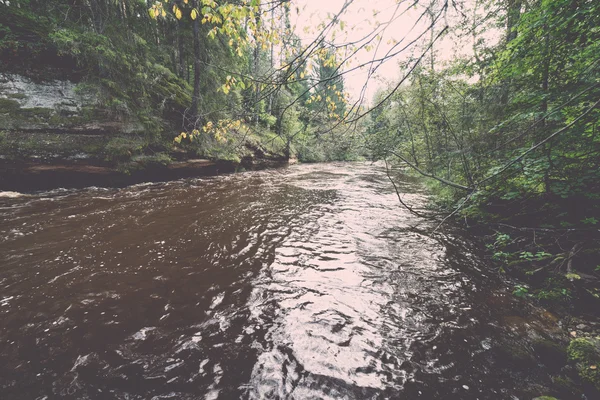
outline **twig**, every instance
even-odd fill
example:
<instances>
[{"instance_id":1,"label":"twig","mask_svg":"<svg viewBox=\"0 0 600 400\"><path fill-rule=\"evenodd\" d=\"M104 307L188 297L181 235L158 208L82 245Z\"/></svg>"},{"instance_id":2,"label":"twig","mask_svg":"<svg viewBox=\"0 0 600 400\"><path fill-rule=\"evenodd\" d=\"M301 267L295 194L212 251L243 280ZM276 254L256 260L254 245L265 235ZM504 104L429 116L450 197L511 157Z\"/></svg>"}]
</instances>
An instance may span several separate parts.
<instances>
[{"instance_id":1,"label":"twig","mask_svg":"<svg viewBox=\"0 0 600 400\"><path fill-rule=\"evenodd\" d=\"M386 174L393 186L399 201L408 211L417 216L424 218L431 219L431 217L427 216L416 211L404 202L401 197L399 190L396 184L392 178L389 171L388 162L385 158Z\"/></svg>"},{"instance_id":2,"label":"twig","mask_svg":"<svg viewBox=\"0 0 600 400\"><path fill-rule=\"evenodd\" d=\"M569 253L569 255L567 261L567 274L571 274L572 272L572 261L579 251L579 248L582 246L581 243L576 243L573 247Z\"/></svg>"},{"instance_id":3,"label":"twig","mask_svg":"<svg viewBox=\"0 0 600 400\"><path fill-rule=\"evenodd\" d=\"M518 227L502 223L495 223L495 225L501 226L516 230L523 231L528 231L559 232L599 232L600 234L600 229L594 228L550 228L528 227Z\"/></svg>"},{"instance_id":4,"label":"twig","mask_svg":"<svg viewBox=\"0 0 600 400\"><path fill-rule=\"evenodd\" d=\"M423 176L435 179L444 184L452 187L471 192L473 192L474 188L464 186L444 179L428 173L422 170L415 165L410 162L404 157L392 151L389 152L397 157L407 164L413 169Z\"/></svg>"},{"instance_id":5,"label":"twig","mask_svg":"<svg viewBox=\"0 0 600 400\"><path fill-rule=\"evenodd\" d=\"M436 227L431 233L435 233L446 221L447 220L452 217L468 202L475 192L471 192L464 198L461 201L454 211L445 217Z\"/></svg>"}]
</instances>

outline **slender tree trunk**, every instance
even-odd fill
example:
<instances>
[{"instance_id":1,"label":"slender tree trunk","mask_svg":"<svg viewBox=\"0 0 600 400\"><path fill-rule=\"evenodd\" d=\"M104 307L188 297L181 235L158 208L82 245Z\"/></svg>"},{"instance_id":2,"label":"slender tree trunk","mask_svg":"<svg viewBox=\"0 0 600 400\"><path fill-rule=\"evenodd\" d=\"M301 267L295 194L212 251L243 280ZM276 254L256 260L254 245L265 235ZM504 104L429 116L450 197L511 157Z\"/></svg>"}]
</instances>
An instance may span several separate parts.
<instances>
[{"instance_id":1,"label":"slender tree trunk","mask_svg":"<svg viewBox=\"0 0 600 400\"><path fill-rule=\"evenodd\" d=\"M103 34L104 29L103 14L102 6L99 0L89 0L88 6L89 6L92 16L93 27L95 32L99 34Z\"/></svg>"},{"instance_id":2,"label":"slender tree trunk","mask_svg":"<svg viewBox=\"0 0 600 400\"><path fill-rule=\"evenodd\" d=\"M178 58L178 62L177 71L179 76L183 79L185 78L185 68L184 53L183 30L183 21L179 20L177 24L177 33L176 31L177 38Z\"/></svg>"},{"instance_id":3,"label":"slender tree trunk","mask_svg":"<svg viewBox=\"0 0 600 400\"><path fill-rule=\"evenodd\" d=\"M544 61L542 73L542 80L541 87L542 85L543 98L541 106L542 121L541 126L541 134L545 135L548 127L547 121L545 117L548 111L549 83L550 65L551 61L550 42L550 34L547 32L545 36L544 49ZM548 161L548 166L544 172L544 181L545 191L547 195L551 193L551 185L550 178L552 166L552 147L550 143L545 143L545 149L546 157ZM545 24L544 30L548 31L548 27Z\"/></svg>"},{"instance_id":4,"label":"slender tree trunk","mask_svg":"<svg viewBox=\"0 0 600 400\"><path fill-rule=\"evenodd\" d=\"M544 57L542 75L542 85L543 98L541 108L541 112L545 115L548 110L549 79L550 64L551 60L550 47L550 37L547 33L545 37L544 50ZM543 122L542 126L546 124L546 119L543 115Z\"/></svg>"},{"instance_id":5,"label":"slender tree trunk","mask_svg":"<svg viewBox=\"0 0 600 400\"><path fill-rule=\"evenodd\" d=\"M431 18L430 35L430 71L432 75L435 73L435 53L434 46L435 34L434 30L435 24L435 17L434 12L430 9L428 7L427 12Z\"/></svg>"},{"instance_id":6,"label":"slender tree trunk","mask_svg":"<svg viewBox=\"0 0 600 400\"><path fill-rule=\"evenodd\" d=\"M274 66L274 44L275 43L271 42L270 51L271 55L270 57L271 67L273 70ZM270 96L269 94L268 113L272 114L273 110L273 92L272 90ZM275 8L271 8L271 23L272 25L275 18Z\"/></svg>"},{"instance_id":7,"label":"slender tree trunk","mask_svg":"<svg viewBox=\"0 0 600 400\"><path fill-rule=\"evenodd\" d=\"M258 127L260 116L259 118L260 110L260 86L257 82L254 86L254 113L255 123ZM253 74L255 78L259 76L260 45L257 41L253 51ZM261 27L260 8L260 3L258 4L259 11L256 15L255 19L255 23L258 31Z\"/></svg>"},{"instance_id":8,"label":"slender tree trunk","mask_svg":"<svg viewBox=\"0 0 600 400\"><path fill-rule=\"evenodd\" d=\"M185 72L186 70L186 80L188 83L189 84L191 83L190 68L190 61L189 54L187 58L186 56Z\"/></svg>"},{"instance_id":9,"label":"slender tree trunk","mask_svg":"<svg viewBox=\"0 0 600 400\"><path fill-rule=\"evenodd\" d=\"M120 9L122 13L122 20L125 21L126 21L128 16L127 13L127 7L126 2L125 0L121 0L120 6L121 5ZM129 30L127 30L128 32L129 34Z\"/></svg>"},{"instance_id":10,"label":"slender tree trunk","mask_svg":"<svg viewBox=\"0 0 600 400\"><path fill-rule=\"evenodd\" d=\"M521 13L522 4L522 0L507 0L507 8L506 39L506 43L509 43L517 37L517 26L519 22Z\"/></svg>"},{"instance_id":11,"label":"slender tree trunk","mask_svg":"<svg viewBox=\"0 0 600 400\"><path fill-rule=\"evenodd\" d=\"M260 86L257 82L254 86L254 113L255 123L258 127L259 122L260 106ZM257 43L254 49L253 56L254 57L253 64L254 76L258 78L259 60L259 44Z\"/></svg>"},{"instance_id":12,"label":"slender tree trunk","mask_svg":"<svg viewBox=\"0 0 600 400\"><path fill-rule=\"evenodd\" d=\"M188 128L196 128L198 117L198 112L200 92L200 83L201 61L199 30L199 20L197 19L192 22L193 28L194 65L194 72L193 93L190 111L190 118L188 122ZM198 0L192 0L192 6L196 8L198 7Z\"/></svg>"},{"instance_id":13,"label":"slender tree trunk","mask_svg":"<svg viewBox=\"0 0 600 400\"><path fill-rule=\"evenodd\" d=\"M284 155L287 160L289 160L291 157L291 138L288 138L286 142L286 146L284 150Z\"/></svg>"},{"instance_id":14,"label":"slender tree trunk","mask_svg":"<svg viewBox=\"0 0 600 400\"><path fill-rule=\"evenodd\" d=\"M506 28L506 46L517 37L517 27L521 16L522 0L508 0L507 3ZM504 106L508 105L509 100L510 88L511 81L508 79L503 82L502 86L502 92L500 100L501 105Z\"/></svg>"}]
</instances>

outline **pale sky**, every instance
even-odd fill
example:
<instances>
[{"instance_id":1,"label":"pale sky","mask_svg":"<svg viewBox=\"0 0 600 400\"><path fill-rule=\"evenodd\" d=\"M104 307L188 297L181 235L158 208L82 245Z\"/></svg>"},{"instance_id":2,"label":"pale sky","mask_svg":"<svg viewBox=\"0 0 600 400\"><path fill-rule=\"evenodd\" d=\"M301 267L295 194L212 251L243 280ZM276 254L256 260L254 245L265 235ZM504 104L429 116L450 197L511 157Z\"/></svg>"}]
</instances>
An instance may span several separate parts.
<instances>
[{"instance_id":1,"label":"pale sky","mask_svg":"<svg viewBox=\"0 0 600 400\"><path fill-rule=\"evenodd\" d=\"M358 41L375 31L381 34L382 39L372 41L373 47L372 51L361 50L356 55L355 60L346 67L346 71L353 66L383 57L390 51L396 52L424 33L431 22L430 16L426 15L417 21L426 8L421 5L410 7L415 1L399 0L354 0L340 18L345 24L345 29L342 33L338 27L335 38L329 38L336 44ZM354 101L359 98L365 82L369 82L365 97L366 102L369 103L377 89L383 86L383 81L397 81L400 76L399 61L405 61L412 55L420 55L424 45L429 43L431 33L427 32L419 43L416 43L379 66L372 78L368 80L369 72L368 66L345 75L345 87ZM292 24L305 45L310 43L320 30L316 28L321 21L329 21L331 16L339 13L346 0L297 0L292 3ZM472 43L468 41L456 43L456 37L448 37L435 43L436 58L436 67L445 61L453 59L457 54L468 55L472 53ZM439 18L433 33L438 34L446 24L453 25L456 21L457 11L450 9L447 16ZM421 62L429 65L429 55ZM312 28L307 32L304 27ZM474 10L468 10L472 14Z\"/></svg>"}]
</instances>

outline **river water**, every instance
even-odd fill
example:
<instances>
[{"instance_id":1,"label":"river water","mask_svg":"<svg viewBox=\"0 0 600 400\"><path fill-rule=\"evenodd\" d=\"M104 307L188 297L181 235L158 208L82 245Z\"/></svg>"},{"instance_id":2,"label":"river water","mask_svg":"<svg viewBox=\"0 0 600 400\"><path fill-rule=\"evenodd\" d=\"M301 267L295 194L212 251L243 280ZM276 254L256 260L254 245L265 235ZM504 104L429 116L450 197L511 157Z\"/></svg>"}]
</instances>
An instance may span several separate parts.
<instances>
[{"instance_id":1,"label":"river water","mask_svg":"<svg viewBox=\"0 0 600 400\"><path fill-rule=\"evenodd\" d=\"M477 246L449 227L434 235L429 233L435 224L411 215L400 205L381 165L332 163L133 186L120 189L59 190L31 195L6 194L0 201L0 399L100 398L133 399L527 399L552 391L551 368L531 352L530 339L545 338L558 328L557 320L548 313L520 303L506 289L507 285L478 253ZM428 199L419 185L399 176L399 188L408 203L422 207Z\"/></svg>"}]
</instances>

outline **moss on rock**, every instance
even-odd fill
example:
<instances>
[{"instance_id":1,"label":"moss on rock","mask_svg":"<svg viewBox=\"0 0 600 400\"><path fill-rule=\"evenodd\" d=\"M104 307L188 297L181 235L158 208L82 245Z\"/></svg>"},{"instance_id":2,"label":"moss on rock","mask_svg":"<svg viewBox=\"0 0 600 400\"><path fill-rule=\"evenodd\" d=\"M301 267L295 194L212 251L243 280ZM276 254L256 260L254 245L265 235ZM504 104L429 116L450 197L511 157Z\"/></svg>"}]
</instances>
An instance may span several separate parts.
<instances>
[{"instance_id":1,"label":"moss on rock","mask_svg":"<svg viewBox=\"0 0 600 400\"><path fill-rule=\"evenodd\" d=\"M600 391L600 340L596 339L577 338L577 339L572 340L567 350L569 361L575 363L580 377L585 381L595 386Z\"/></svg>"},{"instance_id":2,"label":"moss on rock","mask_svg":"<svg viewBox=\"0 0 600 400\"><path fill-rule=\"evenodd\" d=\"M0 113L7 113L5 112L11 113L16 111L21 107L19 102L15 100L4 98L0 98Z\"/></svg>"}]
</instances>

